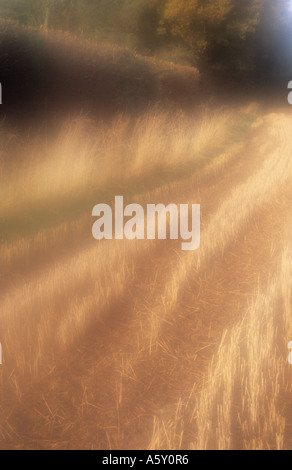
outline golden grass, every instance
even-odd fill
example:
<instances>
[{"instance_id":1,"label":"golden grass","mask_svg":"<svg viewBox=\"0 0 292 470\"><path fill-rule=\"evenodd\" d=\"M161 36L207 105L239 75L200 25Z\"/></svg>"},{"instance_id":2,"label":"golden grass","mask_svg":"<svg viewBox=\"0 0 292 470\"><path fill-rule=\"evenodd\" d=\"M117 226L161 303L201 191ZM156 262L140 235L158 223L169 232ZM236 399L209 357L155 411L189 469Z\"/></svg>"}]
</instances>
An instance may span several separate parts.
<instances>
[{"instance_id":1,"label":"golden grass","mask_svg":"<svg viewBox=\"0 0 292 470\"><path fill-rule=\"evenodd\" d=\"M13 165L5 168L5 161L8 155L3 154L1 169L2 174L0 211L2 215L13 210L22 209L33 204L54 204L62 198L101 191L107 194L109 188L114 190L122 184L133 186L138 178L156 178L159 173L179 172L190 165L205 159L209 151L217 151L225 145L229 138L228 129L234 118L232 113L224 110L212 113L206 110L198 121L179 113L175 116L154 109L145 114L133 123L128 116L121 115L109 124L95 124L92 120L80 117L65 123L57 138L50 142L37 138L23 149ZM157 185L162 183L158 180Z\"/></svg>"},{"instance_id":2,"label":"golden grass","mask_svg":"<svg viewBox=\"0 0 292 470\"><path fill-rule=\"evenodd\" d=\"M287 239L288 248L285 248L279 264L278 271L270 282L265 293L259 291L244 316L236 326L224 332L218 351L210 366L206 385L196 405L198 436L193 448L208 449L210 444L221 450L231 449L234 442L241 442L245 450L267 450L272 449L283 450L285 437L285 402L281 401L286 393L286 399L292 391L290 377L288 371L286 357L280 354L287 346L289 339L287 332L291 330L291 251L290 242L291 230L290 226ZM289 301L289 311L282 306L287 306Z\"/></svg>"},{"instance_id":3,"label":"golden grass","mask_svg":"<svg viewBox=\"0 0 292 470\"><path fill-rule=\"evenodd\" d=\"M1 156L1 191L0 214L6 230L0 247L1 271L0 340L3 346L4 363L0 369L1 409L0 448L89 448L102 449L125 448L165 449L200 448L284 448L288 442L285 409L279 401L284 393L286 405L291 388L290 376L286 366L285 347L290 339L291 273L290 226L277 232L273 211L278 210L277 224L284 223L289 205L291 170L290 117L278 115L267 116L252 132L233 133L231 129L247 118L248 110L203 111L191 117L181 113L175 116L154 109L135 120L121 115L111 123L96 124L85 117L68 120L55 139L46 141L36 137L19 146L19 139L8 139ZM202 203L201 249L194 253L182 253L177 241L94 241L91 236L91 208L98 202L111 202L119 191L124 191L125 198L143 205L152 202ZM17 148L18 154L14 162L7 164L7 153ZM47 213L50 223L43 223L41 211ZM231 270L225 272L227 261Z\"/></svg>"}]
</instances>

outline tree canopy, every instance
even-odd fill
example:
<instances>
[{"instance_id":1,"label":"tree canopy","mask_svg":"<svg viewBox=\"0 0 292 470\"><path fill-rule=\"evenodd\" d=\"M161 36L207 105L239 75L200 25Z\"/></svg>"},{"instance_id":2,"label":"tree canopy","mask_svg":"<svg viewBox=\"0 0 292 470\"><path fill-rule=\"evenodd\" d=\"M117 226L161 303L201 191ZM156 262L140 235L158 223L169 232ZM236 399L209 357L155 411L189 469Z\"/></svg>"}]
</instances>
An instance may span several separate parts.
<instances>
[{"instance_id":1,"label":"tree canopy","mask_svg":"<svg viewBox=\"0 0 292 470\"><path fill-rule=\"evenodd\" d=\"M169 51L179 48L188 52L189 62L204 71L215 73L232 73L234 77L252 74L285 73L291 69L292 59L291 49L292 39L292 12L289 13L288 0L78 0L0 0L0 12L16 19L22 23L47 28L57 28L101 39L129 43L145 54L158 54L165 49Z\"/></svg>"}]
</instances>

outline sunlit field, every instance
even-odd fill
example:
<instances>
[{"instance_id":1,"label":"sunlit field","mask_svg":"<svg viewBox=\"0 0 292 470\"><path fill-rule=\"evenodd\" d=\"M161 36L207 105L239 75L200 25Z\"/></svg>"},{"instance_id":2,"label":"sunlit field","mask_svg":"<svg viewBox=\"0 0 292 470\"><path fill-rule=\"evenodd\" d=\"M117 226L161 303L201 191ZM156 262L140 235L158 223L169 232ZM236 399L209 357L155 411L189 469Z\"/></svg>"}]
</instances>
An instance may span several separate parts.
<instances>
[{"instance_id":1,"label":"sunlit field","mask_svg":"<svg viewBox=\"0 0 292 470\"><path fill-rule=\"evenodd\" d=\"M288 361L288 344L292 339L291 298L292 234L292 143L291 139L292 119L289 109L268 112L258 103L217 105L197 103L186 110L166 106L164 101L152 102L134 114L127 107L102 120L83 110L60 117L50 128L40 113L38 126L12 124L3 119L0 124L0 280L0 338L3 362L0 366L0 449L96 449L203 450L208 449L279 450L292 448L292 368ZM115 195L123 195L126 203L201 204L201 245L197 251L182 252L179 240L94 240L92 209L98 202L113 205ZM172 64L176 76L187 71Z\"/></svg>"},{"instance_id":2,"label":"sunlit field","mask_svg":"<svg viewBox=\"0 0 292 470\"><path fill-rule=\"evenodd\" d=\"M257 119L241 136L232 127L250 118L250 110L243 109L234 116L235 110L212 112L204 110L193 120L182 115L175 118L154 111L139 118L129 133L126 116L118 118L113 124L96 127L84 118L68 121L55 140L45 145L40 139L20 146L16 136L8 136L6 149L2 153L1 176L1 218L4 229L1 235L1 336L4 363L1 367L1 448L146 448L151 449L212 448L281 448L289 442L289 407L292 390L286 355L291 330L290 307L291 171L289 133L291 118L280 114ZM203 206L201 246L197 252L182 253L177 241L94 241L91 235L91 206L98 201L111 201L121 190L127 199L145 204L149 202L194 201ZM18 151L17 164L7 162L5 152Z\"/></svg>"}]
</instances>

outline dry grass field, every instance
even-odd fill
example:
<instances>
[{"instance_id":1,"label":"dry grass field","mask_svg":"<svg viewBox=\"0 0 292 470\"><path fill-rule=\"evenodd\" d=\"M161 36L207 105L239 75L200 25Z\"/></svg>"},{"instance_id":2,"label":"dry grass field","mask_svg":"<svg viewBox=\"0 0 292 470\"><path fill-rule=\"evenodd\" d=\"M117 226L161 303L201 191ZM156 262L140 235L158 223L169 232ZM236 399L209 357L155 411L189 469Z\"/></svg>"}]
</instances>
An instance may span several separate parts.
<instances>
[{"instance_id":1,"label":"dry grass field","mask_svg":"<svg viewBox=\"0 0 292 470\"><path fill-rule=\"evenodd\" d=\"M291 313L291 117L279 114L264 115L243 133L242 121L251 120L248 108L236 112L220 110L216 113L205 110L193 120L183 115L172 117L154 111L139 118L130 134L126 117L99 128L84 118L67 122L55 141L45 144L40 139L23 146L16 137L5 134L7 141L1 154L1 271L1 317L0 334L3 351L3 364L0 370L1 402L1 448L184 449L254 449L285 448L291 446L291 409L292 387L287 346L292 336ZM200 203L202 208L201 246L197 252L182 252L177 241L93 241L91 234L91 203L112 199L120 190L129 201L167 203L172 201ZM17 160L8 162L7 155L14 148L19 152ZM230 129L241 125L242 138Z\"/></svg>"},{"instance_id":2,"label":"dry grass field","mask_svg":"<svg viewBox=\"0 0 292 470\"><path fill-rule=\"evenodd\" d=\"M3 121L0 126L0 264L0 341L2 345L3 363L0 367L0 449L147 449L151 450L212 449L292 449L292 369L288 362L288 344L292 339L291 297L292 257L292 185L292 117L286 112L265 113L255 104L215 108L199 106L193 113L165 110L155 105L136 116L120 112L111 120L97 121L87 115L68 116L53 135L43 129L18 132ZM92 207L100 202L112 204L117 194L144 207L149 203L201 204L201 246L196 252L182 252L179 240L94 240L92 236Z\"/></svg>"}]
</instances>

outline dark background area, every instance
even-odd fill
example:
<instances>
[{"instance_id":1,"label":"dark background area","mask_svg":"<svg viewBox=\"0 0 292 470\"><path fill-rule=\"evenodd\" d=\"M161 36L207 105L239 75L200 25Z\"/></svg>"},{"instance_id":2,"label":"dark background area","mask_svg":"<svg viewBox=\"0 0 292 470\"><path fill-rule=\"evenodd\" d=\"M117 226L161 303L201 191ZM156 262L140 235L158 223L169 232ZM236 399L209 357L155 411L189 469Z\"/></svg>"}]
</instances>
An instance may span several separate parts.
<instances>
[{"instance_id":1,"label":"dark background area","mask_svg":"<svg viewBox=\"0 0 292 470\"><path fill-rule=\"evenodd\" d=\"M144 55L156 55L177 62L197 67L205 72L228 76L234 80L246 82L273 78L291 71L292 55L291 47L292 39L292 9L291 0L207 0L0 0L0 14L4 17L10 18L22 24L45 29L56 29L68 31L79 36L94 38L97 42L106 41L130 46Z\"/></svg>"},{"instance_id":2,"label":"dark background area","mask_svg":"<svg viewBox=\"0 0 292 470\"><path fill-rule=\"evenodd\" d=\"M0 0L0 13L3 19L0 24L0 78L3 88L2 116L31 124L44 115L53 117L65 113L84 112L97 117L110 118L115 112L126 111L139 112L154 103L185 108L192 107L196 102L212 99L226 102L248 98L261 100L267 103L286 100L288 83L292 78L292 9L288 0L226 0L219 5L219 0L101 0ZM172 61L178 68L165 72L165 61ZM98 48L84 46L80 40L90 39ZM103 41L119 44L119 49L110 48ZM196 73L190 74L190 68L200 72L200 84ZM155 66L151 58L164 61Z\"/></svg>"}]
</instances>

